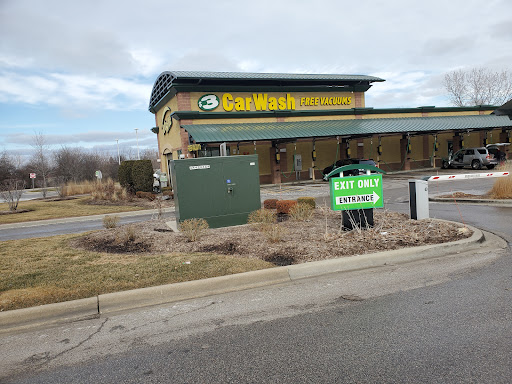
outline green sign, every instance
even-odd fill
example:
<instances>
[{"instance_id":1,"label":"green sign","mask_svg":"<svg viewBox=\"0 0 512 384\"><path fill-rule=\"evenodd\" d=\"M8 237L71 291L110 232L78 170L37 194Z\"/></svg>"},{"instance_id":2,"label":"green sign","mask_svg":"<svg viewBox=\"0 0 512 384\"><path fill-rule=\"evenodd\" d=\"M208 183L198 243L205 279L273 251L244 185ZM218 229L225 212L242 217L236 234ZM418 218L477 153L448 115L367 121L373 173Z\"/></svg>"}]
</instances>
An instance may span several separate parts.
<instances>
[{"instance_id":1,"label":"green sign","mask_svg":"<svg viewBox=\"0 0 512 384\"><path fill-rule=\"evenodd\" d=\"M383 199L382 176L380 173L375 175L369 175L335 178L330 178L331 209L336 210L349 210L375 208L383 208Z\"/></svg>"},{"instance_id":2,"label":"green sign","mask_svg":"<svg viewBox=\"0 0 512 384\"><path fill-rule=\"evenodd\" d=\"M198 106L201 110L208 111L215 109L219 104L219 99L216 95L212 94L207 94L199 98L198 102Z\"/></svg>"}]
</instances>

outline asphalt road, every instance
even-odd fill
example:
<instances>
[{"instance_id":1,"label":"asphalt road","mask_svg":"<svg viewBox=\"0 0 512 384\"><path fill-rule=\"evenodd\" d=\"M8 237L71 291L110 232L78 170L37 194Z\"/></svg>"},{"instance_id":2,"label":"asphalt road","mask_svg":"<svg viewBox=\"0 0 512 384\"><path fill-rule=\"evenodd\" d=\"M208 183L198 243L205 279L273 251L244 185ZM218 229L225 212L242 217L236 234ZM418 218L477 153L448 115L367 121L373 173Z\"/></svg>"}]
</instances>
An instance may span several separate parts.
<instances>
[{"instance_id":1,"label":"asphalt road","mask_svg":"<svg viewBox=\"0 0 512 384\"><path fill-rule=\"evenodd\" d=\"M489 233L486 245L451 257L339 274L333 274L286 284L192 300L45 329L0 337L0 383L80 383L103 382L128 383L500 383L510 383L512 372L512 256L509 246L506 250L492 249L500 240ZM512 208L434 203L430 205L431 216L469 223L478 227L495 231L512 241ZM386 208L406 212L407 175L385 185ZM464 180L466 190L486 189L488 184ZM440 189L456 186L443 184Z\"/></svg>"},{"instance_id":2,"label":"asphalt road","mask_svg":"<svg viewBox=\"0 0 512 384\"><path fill-rule=\"evenodd\" d=\"M76 220L71 219L56 223L46 224L38 222L38 224L30 223L21 224L14 228L0 228L0 241L29 238L56 236L56 235L67 234L80 233L94 230L103 229L103 218L91 218L83 217ZM155 213L140 214L140 212L130 216L120 216L119 225L134 223L149 220L155 217ZM170 219L174 218L174 212L165 212L163 217Z\"/></svg>"}]
</instances>

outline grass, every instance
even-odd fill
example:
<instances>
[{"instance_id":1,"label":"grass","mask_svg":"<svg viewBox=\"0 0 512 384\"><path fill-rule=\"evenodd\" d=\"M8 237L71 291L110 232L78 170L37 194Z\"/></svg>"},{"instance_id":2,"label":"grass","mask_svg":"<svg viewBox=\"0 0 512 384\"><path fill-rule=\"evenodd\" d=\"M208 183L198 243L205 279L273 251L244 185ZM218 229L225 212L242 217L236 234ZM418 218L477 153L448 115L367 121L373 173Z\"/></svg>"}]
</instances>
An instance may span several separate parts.
<instances>
[{"instance_id":1,"label":"grass","mask_svg":"<svg viewBox=\"0 0 512 384\"><path fill-rule=\"evenodd\" d=\"M33 200L27 201L20 201L18 210L30 210L27 212L12 214L0 215L0 224L23 222L38 220L72 217L85 216L101 214L109 214L130 211L140 210L145 208L134 206L112 205L101 205L85 204L92 199L89 197L80 197L75 199L56 201ZM5 202L0 205L0 211L8 211L8 206Z\"/></svg>"},{"instance_id":2,"label":"grass","mask_svg":"<svg viewBox=\"0 0 512 384\"><path fill-rule=\"evenodd\" d=\"M493 185L492 189L489 192L489 196L494 199L512 199L512 175L507 175L509 176L501 177L497 178ZM512 172L512 165L510 161L497 168L497 171L506 172Z\"/></svg>"},{"instance_id":3,"label":"grass","mask_svg":"<svg viewBox=\"0 0 512 384\"><path fill-rule=\"evenodd\" d=\"M75 249L69 243L78 235L62 235L53 237L33 239L15 240L0 242L0 311L10 310L89 297L101 294L139 288L200 279L237 273L268 268L275 266L262 260L210 254L168 254L158 255L108 254Z\"/></svg>"}]
</instances>

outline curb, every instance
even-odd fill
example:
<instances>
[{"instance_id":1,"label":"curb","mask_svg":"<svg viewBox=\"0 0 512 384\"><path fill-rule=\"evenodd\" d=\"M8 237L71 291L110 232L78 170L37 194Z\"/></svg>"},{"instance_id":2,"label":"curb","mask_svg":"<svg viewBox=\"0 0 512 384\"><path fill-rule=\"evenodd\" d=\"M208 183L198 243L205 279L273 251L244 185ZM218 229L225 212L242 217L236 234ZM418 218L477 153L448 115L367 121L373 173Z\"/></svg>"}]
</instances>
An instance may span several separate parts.
<instances>
[{"instance_id":1,"label":"curb","mask_svg":"<svg viewBox=\"0 0 512 384\"><path fill-rule=\"evenodd\" d=\"M165 304L196 298L283 283L327 274L359 270L440 257L466 250L485 241L485 235L481 230L468 226L473 232L471 237L453 242L415 247L335 259L325 260L289 266L278 267L193 281L165 285L99 295L95 297L4 312L0 312L0 334L10 332L26 330L33 327L45 326L95 318L140 308Z\"/></svg>"},{"instance_id":2,"label":"curb","mask_svg":"<svg viewBox=\"0 0 512 384\"><path fill-rule=\"evenodd\" d=\"M436 202L446 202L453 203L455 199L458 203L480 203L502 205L512 205L512 199L504 199L500 200L496 199L484 199L462 198L446 198L438 197L432 196L434 197L429 197L429 201Z\"/></svg>"}]
</instances>

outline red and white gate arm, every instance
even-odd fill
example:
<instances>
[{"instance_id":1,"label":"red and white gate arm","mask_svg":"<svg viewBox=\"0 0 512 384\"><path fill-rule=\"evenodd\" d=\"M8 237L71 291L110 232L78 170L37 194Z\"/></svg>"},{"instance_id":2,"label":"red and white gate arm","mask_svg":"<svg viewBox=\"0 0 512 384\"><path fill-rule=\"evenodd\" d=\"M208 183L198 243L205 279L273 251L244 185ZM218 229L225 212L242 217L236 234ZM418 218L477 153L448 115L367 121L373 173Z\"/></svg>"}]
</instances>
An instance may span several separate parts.
<instances>
[{"instance_id":1,"label":"red and white gate arm","mask_svg":"<svg viewBox=\"0 0 512 384\"><path fill-rule=\"evenodd\" d=\"M510 172L490 172L488 173L476 173L468 174L446 175L441 175L425 177L423 180L430 181L441 181L467 179L483 178L498 177L504 177L510 175Z\"/></svg>"}]
</instances>

